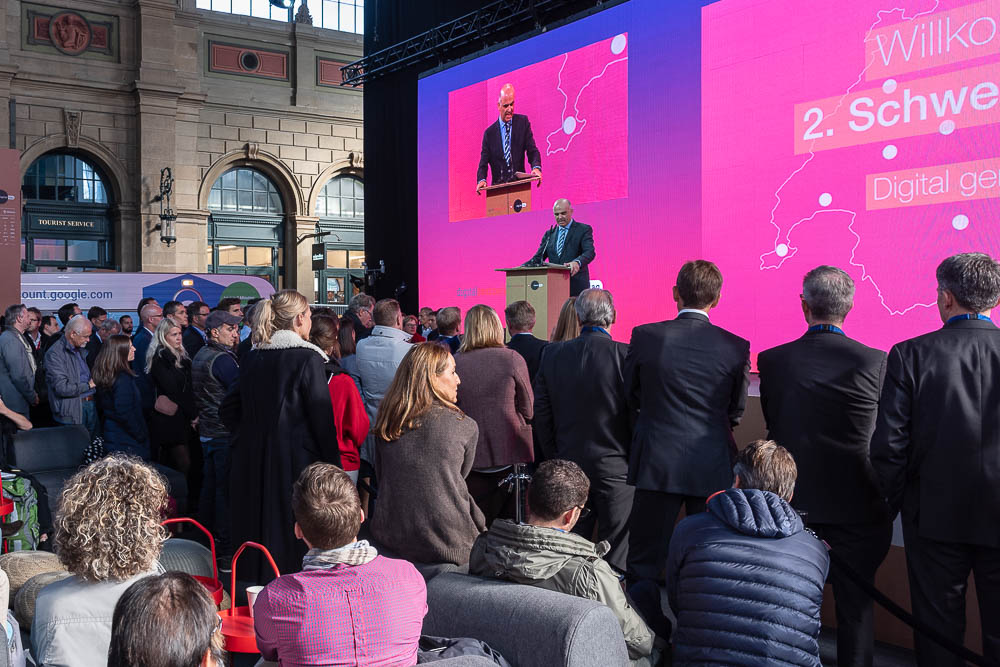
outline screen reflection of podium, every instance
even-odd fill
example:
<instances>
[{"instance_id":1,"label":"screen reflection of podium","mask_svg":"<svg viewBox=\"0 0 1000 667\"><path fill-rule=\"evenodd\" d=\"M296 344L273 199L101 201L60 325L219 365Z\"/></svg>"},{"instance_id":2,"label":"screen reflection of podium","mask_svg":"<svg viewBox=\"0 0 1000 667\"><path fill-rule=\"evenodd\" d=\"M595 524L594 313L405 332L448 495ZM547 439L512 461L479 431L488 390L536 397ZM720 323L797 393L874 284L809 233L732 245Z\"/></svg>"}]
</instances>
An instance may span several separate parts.
<instances>
[{"instance_id":1,"label":"screen reflection of podium","mask_svg":"<svg viewBox=\"0 0 1000 667\"><path fill-rule=\"evenodd\" d=\"M539 179L517 171L518 180L485 187L486 196L487 216L507 215L531 210L531 184Z\"/></svg>"},{"instance_id":2,"label":"screen reflection of podium","mask_svg":"<svg viewBox=\"0 0 1000 667\"><path fill-rule=\"evenodd\" d=\"M506 274L506 305L521 300L529 301L536 313L536 322L532 334L538 338L547 340L558 319L561 308L569 296L570 269L564 266L549 263L536 267L523 266L499 269Z\"/></svg>"}]
</instances>

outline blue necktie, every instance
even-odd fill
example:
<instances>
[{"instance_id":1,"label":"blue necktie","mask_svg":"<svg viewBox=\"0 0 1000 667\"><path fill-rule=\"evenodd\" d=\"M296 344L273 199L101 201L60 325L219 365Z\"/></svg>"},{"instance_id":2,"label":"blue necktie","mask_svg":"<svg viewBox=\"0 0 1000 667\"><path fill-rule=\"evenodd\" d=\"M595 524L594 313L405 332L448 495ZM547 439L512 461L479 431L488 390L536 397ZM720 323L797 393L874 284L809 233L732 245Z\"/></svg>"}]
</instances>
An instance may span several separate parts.
<instances>
[{"instance_id":1,"label":"blue necktie","mask_svg":"<svg viewBox=\"0 0 1000 667\"><path fill-rule=\"evenodd\" d=\"M562 255L566 237L567 233L567 227L565 226L560 227L557 239L556 248L557 254L561 257Z\"/></svg>"},{"instance_id":2,"label":"blue necktie","mask_svg":"<svg viewBox=\"0 0 1000 667\"><path fill-rule=\"evenodd\" d=\"M511 123L509 122L504 123L505 133L503 146L505 159L508 166L511 166Z\"/></svg>"}]
</instances>

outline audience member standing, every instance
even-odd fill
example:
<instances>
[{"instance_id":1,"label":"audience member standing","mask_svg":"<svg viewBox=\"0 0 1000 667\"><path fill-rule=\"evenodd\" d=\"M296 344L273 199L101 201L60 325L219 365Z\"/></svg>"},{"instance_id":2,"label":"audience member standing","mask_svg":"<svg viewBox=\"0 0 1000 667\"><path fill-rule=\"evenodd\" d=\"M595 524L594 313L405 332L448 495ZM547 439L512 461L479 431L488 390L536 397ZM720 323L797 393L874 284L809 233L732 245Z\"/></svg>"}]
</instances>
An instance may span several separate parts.
<instances>
[{"instance_id":1,"label":"audience member standing","mask_svg":"<svg viewBox=\"0 0 1000 667\"><path fill-rule=\"evenodd\" d=\"M292 500L296 535L310 548L299 567L273 581L261 591L254 606L254 625L258 647L265 659L284 665L415 665L423 618L427 611L426 586L420 573L408 561L386 558L366 541L357 541L357 534L364 517L355 486L344 472L329 464L315 463L306 468L294 484Z\"/></svg>"},{"instance_id":2,"label":"audience member standing","mask_svg":"<svg viewBox=\"0 0 1000 667\"><path fill-rule=\"evenodd\" d=\"M497 517L514 518L516 500L508 488L498 484L509 474L512 464L529 463L534 460L531 425L534 398L526 364L518 353L503 346L503 326L493 308L481 304L472 307L466 315L464 340L455 361L457 374L464 379L458 390L457 406L478 425L479 431L473 468L467 479L469 490L484 515L487 526Z\"/></svg>"},{"instance_id":3,"label":"audience member standing","mask_svg":"<svg viewBox=\"0 0 1000 667\"><path fill-rule=\"evenodd\" d=\"M30 314L22 303L8 307L5 314L6 329L0 335L0 396L8 408L28 418L31 406L39 404L39 397L35 389L35 379L37 364L30 344L24 334L28 330Z\"/></svg>"},{"instance_id":4,"label":"audience member standing","mask_svg":"<svg viewBox=\"0 0 1000 667\"><path fill-rule=\"evenodd\" d=\"M401 558L419 563L467 563L473 542L486 527L483 515L469 493L465 479L472 469L478 437L478 426L456 406L459 377L455 370L455 361L447 349L435 343L424 343L414 347L403 359L379 409L374 432L378 439L375 464L379 486L378 500L371 522L371 533L376 542Z\"/></svg>"},{"instance_id":5,"label":"audience member standing","mask_svg":"<svg viewBox=\"0 0 1000 667\"><path fill-rule=\"evenodd\" d=\"M328 355L330 359L326 366L329 390L336 428L336 436L341 458L341 469L347 473L356 484L358 480L360 465L360 449L368 434L370 424L364 403L354 381L339 364L340 351L338 341L339 322L333 315L318 315L313 318L310 340Z\"/></svg>"},{"instance_id":6,"label":"audience member standing","mask_svg":"<svg viewBox=\"0 0 1000 667\"><path fill-rule=\"evenodd\" d=\"M670 544L666 576L668 599L678 621L672 637L674 666L716 664L819 666L820 609L829 562L826 545L805 529L802 520L789 504L796 482L795 462L787 450L770 441L755 441L738 454L733 488L713 494L707 504L707 511L687 518L679 523Z\"/></svg>"},{"instance_id":7,"label":"audience member standing","mask_svg":"<svg viewBox=\"0 0 1000 667\"><path fill-rule=\"evenodd\" d=\"M149 434L142 410L141 400L134 371L130 368L136 350L126 335L112 335L107 340L98 354L93 367L93 377L96 388L97 404L101 417L102 430L105 447L108 451L121 451L150 461L151 453Z\"/></svg>"},{"instance_id":8,"label":"audience member standing","mask_svg":"<svg viewBox=\"0 0 1000 667\"><path fill-rule=\"evenodd\" d=\"M374 326L379 323L373 321L373 311L376 300L371 296L364 293L360 293L353 296L350 301L348 309L344 316L353 320L356 341L359 342L371 334Z\"/></svg>"},{"instance_id":9,"label":"audience member standing","mask_svg":"<svg viewBox=\"0 0 1000 667\"><path fill-rule=\"evenodd\" d=\"M206 328L206 321L211 309L206 303L199 301L194 301L187 308L187 312L190 319L190 326L183 332L183 343L189 357L193 360L198 352L208 341L208 336Z\"/></svg>"},{"instance_id":10,"label":"audience member standing","mask_svg":"<svg viewBox=\"0 0 1000 667\"><path fill-rule=\"evenodd\" d=\"M705 498L719 489L728 488L732 480L732 458L735 451L732 429L740 420L745 407L749 368L749 342L709 322L709 311L719 303L723 275L712 262L701 260L687 262L680 270L673 293L679 312L676 319L634 328L625 367L625 384L629 406L639 412L633 433L628 482L636 487L630 522L628 565L629 581L658 580L663 569L673 528L682 504L690 514L704 510Z\"/></svg>"},{"instance_id":11,"label":"audience member standing","mask_svg":"<svg viewBox=\"0 0 1000 667\"><path fill-rule=\"evenodd\" d=\"M84 355L84 348L91 335L92 327L88 319L77 315L66 324L62 335L46 352L44 363L49 400L55 421L63 425L83 424L87 429L92 439L99 433L98 417L95 402L95 384L91 377Z\"/></svg>"},{"instance_id":12,"label":"audience member standing","mask_svg":"<svg viewBox=\"0 0 1000 667\"><path fill-rule=\"evenodd\" d=\"M119 321L105 317L100 325L95 325L92 334L91 339L86 348L88 366L92 369L98 355L103 344L107 339L121 331L121 327Z\"/></svg>"},{"instance_id":13,"label":"audience member standing","mask_svg":"<svg viewBox=\"0 0 1000 667\"><path fill-rule=\"evenodd\" d=\"M459 328L461 321L461 310L457 307L446 307L438 311L436 318L437 326L436 335L432 337L428 337L428 340L447 346L452 354L456 354L459 350L462 341L462 337L459 333Z\"/></svg>"},{"instance_id":14,"label":"audience member standing","mask_svg":"<svg viewBox=\"0 0 1000 667\"><path fill-rule=\"evenodd\" d=\"M82 312L78 304L74 303L69 303L61 305L57 312L57 316L60 324L65 328L70 319L82 314ZM64 331L56 331L43 345L42 354L47 353L49 347L62 337Z\"/></svg>"},{"instance_id":15,"label":"audience member standing","mask_svg":"<svg viewBox=\"0 0 1000 667\"><path fill-rule=\"evenodd\" d=\"M218 556L225 566L232 553L230 537L230 468L232 432L220 419L220 409L225 395L236 387L239 376L239 366L233 348L238 339L238 327L242 318L225 311L215 310L204 319L209 342L201 347L192 362L192 381L198 416L197 428L203 455L203 472L199 510L205 524L215 535Z\"/></svg>"},{"instance_id":16,"label":"audience member standing","mask_svg":"<svg viewBox=\"0 0 1000 667\"><path fill-rule=\"evenodd\" d=\"M164 317L172 319L177 325L181 327L182 331L187 327L189 322L187 309L185 305L179 301L173 300L165 303L162 310Z\"/></svg>"},{"instance_id":17,"label":"audience member standing","mask_svg":"<svg viewBox=\"0 0 1000 667\"><path fill-rule=\"evenodd\" d=\"M134 458L115 455L100 460L79 471L68 480L63 490L55 520L55 552L71 576L45 586L38 594L31 632L32 656L37 664L55 667L106 667L111 638L113 612L120 596L137 580L157 573L160 568L158 560L167 532L159 525L168 499L165 479L149 466Z\"/></svg>"},{"instance_id":18,"label":"audience member standing","mask_svg":"<svg viewBox=\"0 0 1000 667\"><path fill-rule=\"evenodd\" d=\"M43 339L41 328L42 324L42 315L40 309L30 306L27 310L29 314L28 326L24 333L31 345L36 362L40 361L41 357L41 346Z\"/></svg>"},{"instance_id":19,"label":"audience member standing","mask_svg":"<svg viewBox=\"0 0 1000 667\"><path fill-rule=\"evenodd\" d=\"M414 344L426 342L426 338L419 333L418 320L416 316L412 315L406 315L403 320L403 329L407 334L411 336L410 342Z\"/></svg>"},{"instance_id":20,"label":"audience member standing","mask_svg":"<svg viewBox=\"0 0 1000 667\"><path fill-rule=\"evenodd\" d=\"M252 317L254 347L240 362L240 378L237 387L224 398L220 414L226 427L234 434L230 478L230 498L239 498L241 511L231 513L232 545L251 540L267 545L281 572L295 571L306 551L297 541L292 529L294 521L291 505L291 487L304 468L317 460L340 466L340 457L335 438L330 437L336 428L324 368L328 357L308 340L311 327L311 314L306 297L293 290L282 290L255 305ZM262 561L248 557L246 578L257 581Z\"/></svg>"},{"instance_id":21,"label":"audience member standing","mask_svg":"<svg viewBox=\"0 0 1000 667\"><path fill-rule=\"evenodd\" d=\"M880 391L885 372L886 354L846 337L843 323L854 302L855 284L847 273L832 266L820 266L805 275L800 301L808 329L799 339L760 353L758 358L761 403L768 430L768 438L782 444L795 458L799 474L793 505L812 530L871 584L891 542L892 526L869 459L869 446L876 419ZM873 605L871 598L834 567L829 572L836 602L838 666L872 667L874 646Z\"/></svg>"},{"instance_id":22,"label":"audience member standing","mask_svg":"<svg viewBox=\"0 0 1000 667\"><path fill-rule=\"evenodd\" d=\"M157 327L147 352L146 371L150 376L156 396L153 412L149 422L155 459L184 474L187 478L193 501L198 499L194 493L197 485L192 483L191 440L198 415L191 375L191 362L188 358L181 342L182 334L180 326L171 319L163 318ZM188 507L194 507L197 503L190 503Z\"/></svg>"},{"instance_id":23,"label":"audience member standing","mask_svg":"<svg viewBox=\"0 0 1000 667\"><path fill-rule=\"evenodd\" d=\"M944 328L894 345L890 351L875 433L871 445L872 461L892 511L902 511L902 524L913 615L962 646L966 624L966 583L972 571L981 615L983 648L986 659L1000 662L1000 425L1000 330L988 317L1000 298L1000 264L984 253L964 253L947 258L937 267L937 306ZM965 662L922 635L915 632L916 660L921 667L961 666Z\"/></svg>"},{"instance_id":24,"label":"audience member standing","mask_svg":"<svg viewBox=\"0 0 1000 667\"><path fill-rule=\"evenodd\" d=\"M429 307L421 307L418 314L420 327L418 331L425 339L430 340L429 335L436 330L436 311Z\"/></svg>"},{"instance_id":25,"label":"audience member standing","mask_svg":"<svg viewBox=\"0 0 1000 667\"><path fill-rule=\"evenodd\" d=\"M147 353L153 337L153 333L163 318L162 309L154 302L140 306L140 329L131 338L136 351L133 366L138 382L144 414L149 417L153 411L155 399L155 392L147 371Z\"/></svg>"},{"instance_id":26,"label":"audience member standing","mask_svg":"<svg viewBox=\"0 0 1000 667\"><path fill-rule=\"evenodd\" d=\"M341 355L339 361L341 367L353 378L360 393L360 382L358 372L356 352L356 343L354 331L354 320L345 316L339 320L338 339L338 344Z\"/></svg>"},{"instance_id":27,"label":"audience member standing","mask_svg":"<svg viewBox=\"0 0 1000 667\"><path fill-rule=\"evenodd\" d=\"M580 327L575 310L575 301L577 297L574 296L567 299L561 307L557 322L550 335L551 342L562 342L574 339L580 334Z\"/></svg>"},{"instance_id":28,"label":"audience member standing","mask_svg":"<svg viewBox=\"0 0 1000 667\"><path fill-rule=\"evenodd\" d=\"M630 416L625 394L624 367L628 346L612 340L609 330L617 317L611 293L605 290L584 289L576 299L575 308L582 332L576 339L546 346L535 382L534 430L547 459L558 458L574 462L585 472L589 480L588 502L592 514L576 523L575 531L587 538L593 536L596 520L598 541L607 541L611 547L605 559L620 572L625 572L628 547L628 521L635 489L626 483L631 442Z\"/></svg>"},{"instance_id":29,"label":"audience member standing","mask_svg":"<svg viewBox=\"0 0 1000 667\"><path fill-rule=\"evenodd\" d=\"M119 318L119 322L122 328L122 333L131 337L133 333L133 318L129 315L123 315Z\"/></svg>"},{"instance_id":30,"label":"audience member standing","mask_svg":"<svg viewBox=\"0 0 1000 667\"><path fill-rule=\"evenodd\" d=\"M540 363L543 349L548 345L548 341L536 338L532 333L536 322L536 312L529 302L521 300L509 304L504 310L508 333L510 337L507 347L516 351L523 357L527 366L530 380L534 382Z\"/></svg>"},{"instance_id":31,"label":"audience member standing","mask_svg":"<svg viewBox=\"0 0 1000 667\"><path fill-rule=\"evenodd\" d=\"M358 339L356 356L357 372L356 378L367 410L370 423L374 423L379 406L391 382L402 359L413 346L408 342L409 336L401 329L402 315L399 303L394 299L382 299L374 305L374 318L375 326L367 338ZM361 456L373 464L374 437L369 437ZM356 336L359 330L355 324Z\"/></svg>"}]
</instances>

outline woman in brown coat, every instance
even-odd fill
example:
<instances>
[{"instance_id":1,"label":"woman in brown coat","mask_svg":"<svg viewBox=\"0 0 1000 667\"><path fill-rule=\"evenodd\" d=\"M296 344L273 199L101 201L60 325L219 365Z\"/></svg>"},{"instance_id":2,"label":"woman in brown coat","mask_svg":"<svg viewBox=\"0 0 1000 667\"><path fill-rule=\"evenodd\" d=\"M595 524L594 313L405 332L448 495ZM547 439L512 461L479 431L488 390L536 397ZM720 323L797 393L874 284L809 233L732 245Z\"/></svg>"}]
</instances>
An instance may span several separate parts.
<instances>
[{"instance_id":1,"label":"woman in brown coat","mask_svg":"<svg viewBox=\"0 0 1000 667\"><path fill-rule=\"evenodd\" d=\"M371 531L375 542L396 556L420 563L467 564L474 539L486 529L483 516L466 489L465 478L472 468L479 431L476 423L456 407L455 402L460 379L455 370L455 361L447 348L435 343L423 343L413 347L403 359L379 407L374 431L378 438L375 449L376 476L379 481L378 497L371 523Z\"/></svg>"},{"instance_id":2,"label":"woman in brown coat","mask_svg":"<svg viewBox=\"0 0 1000 667\"><path fill-rule=\"evenodd\" d=\"M533 462L533 446L530 422L533 416L533 395L527 366L521 354L504 346L502 325L495 309L485 305L475 305L466 314L464 339L456 359L457 371L463 382L458 392L458 406L479 424L479 436L473 470L467 479L470 492L485 516L489 526L495 517L514 518L514 500L507 488L497 486L509 473L513 464Z\"/></svg>"}]
</instances>

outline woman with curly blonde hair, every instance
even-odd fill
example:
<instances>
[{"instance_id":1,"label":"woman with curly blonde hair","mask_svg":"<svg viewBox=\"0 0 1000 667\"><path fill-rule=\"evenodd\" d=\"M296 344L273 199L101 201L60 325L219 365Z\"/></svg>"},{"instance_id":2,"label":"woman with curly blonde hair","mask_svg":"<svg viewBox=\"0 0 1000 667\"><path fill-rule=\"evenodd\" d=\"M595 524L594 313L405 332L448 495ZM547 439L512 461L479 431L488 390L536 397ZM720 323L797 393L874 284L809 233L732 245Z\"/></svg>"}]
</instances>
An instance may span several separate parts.
<instances>
[{"instance_id":1,"label":"woman with curly blonde hair","mask_svg":"<svg viewBox=\"0 0 1000 667\"><path fill-rule=\"evenodd\" d=\"M97 667L106 665L111 635L113 611L120 596L135 581L161 571L158 560L167 533L160 525L161 515L167 503L167 483L159 473L136 457L118 454L100 460L79 471L66 482L55 518L54 550L72 576L46 586L38 595L31 634L32 652L38 665L50 666Z\"/></svg>"}]
</instances>

